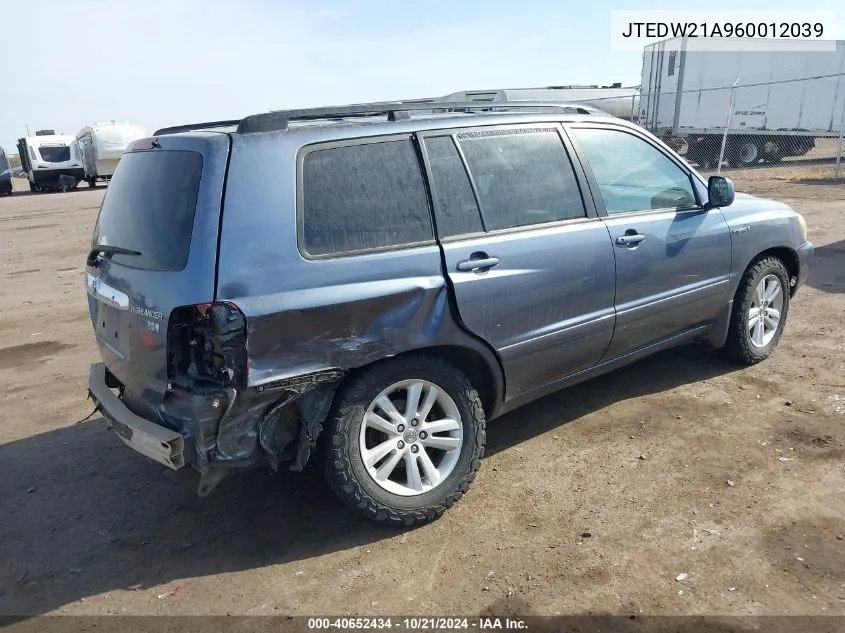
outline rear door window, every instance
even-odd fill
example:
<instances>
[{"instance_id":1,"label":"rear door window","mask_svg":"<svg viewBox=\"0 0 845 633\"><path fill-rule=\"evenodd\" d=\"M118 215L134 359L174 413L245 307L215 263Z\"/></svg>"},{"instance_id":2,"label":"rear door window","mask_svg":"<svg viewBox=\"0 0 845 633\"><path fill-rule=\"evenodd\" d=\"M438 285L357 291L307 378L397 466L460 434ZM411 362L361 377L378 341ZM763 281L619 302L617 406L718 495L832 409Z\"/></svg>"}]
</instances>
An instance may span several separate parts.
<instances>
[{"instance_id":1,"label":"rear door window","mask_svg":"<svg viewBox=\"0 0 845 633\"><path fill-rule=\"evenodd\" d=\"M411 139L391 141L377 141L312 150L304 156L302 170L302 223L300 241L305 254L317 257L360 253L432 242L434 237L430 210L418 157Z\"/></svg>"},{"instance_id":2,"label":"rear door window","mask_svg":"<svg viewBox=\"0 0 845 633\"><path fill-rule=\"evenodd\" d=\"M124 266L149 270L178 271L185 268L189 253L202 166L202 154L191 151L155 150L123 154L107 190L95 229L93 244L115 246L141 252L138 256L116 254L110 257Z\"/></svg>"},{"instance_id":3,"label":"rear door window","mask_svg":"<svg viewBox=\"0 0 845 633\"><path fill-rule=\"evenodd\" d=\"M459 134L457 137L477 190L485 227L488 231L582 218L586 217L586 211L573 168L558 131L550 128L527 128L515 130L484 130Z\"/></svg>"},{"instance_id":4,"label":"rear door window","mask_svg":"<svg viewBox=\"0 0 845 633\"><path fill-rule=\"evenodd\" d=\"M450 136L425 138L425 144L431 176L432 195L435 201L438 233L443 238L483 232L484 228L477 203L465 168L453 140Z\"/></svg>"}]
</instances>

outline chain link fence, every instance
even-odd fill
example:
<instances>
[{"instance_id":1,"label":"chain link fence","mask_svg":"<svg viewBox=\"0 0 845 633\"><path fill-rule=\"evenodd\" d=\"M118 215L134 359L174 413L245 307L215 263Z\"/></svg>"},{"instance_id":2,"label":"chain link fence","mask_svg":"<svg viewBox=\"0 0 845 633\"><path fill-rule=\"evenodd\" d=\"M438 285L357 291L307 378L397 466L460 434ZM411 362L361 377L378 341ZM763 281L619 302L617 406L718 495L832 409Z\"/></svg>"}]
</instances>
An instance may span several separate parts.
<instances>
[{"instance_id":1,"label":"chain link fence","mask_svg":"<svg viewBox=\"0 0 845 633\"><path fill-rule=\"evenodd\" d=\"M705 176L720 173L740 181L782 180L797 181L845 180L845 73L834 72L775 81L743 82L740 77L727 84L650 93L631 90L630 96L589 99L589 103L614 115L634 122L661 138L681 154Z\"/></svg>"}]
</instances>

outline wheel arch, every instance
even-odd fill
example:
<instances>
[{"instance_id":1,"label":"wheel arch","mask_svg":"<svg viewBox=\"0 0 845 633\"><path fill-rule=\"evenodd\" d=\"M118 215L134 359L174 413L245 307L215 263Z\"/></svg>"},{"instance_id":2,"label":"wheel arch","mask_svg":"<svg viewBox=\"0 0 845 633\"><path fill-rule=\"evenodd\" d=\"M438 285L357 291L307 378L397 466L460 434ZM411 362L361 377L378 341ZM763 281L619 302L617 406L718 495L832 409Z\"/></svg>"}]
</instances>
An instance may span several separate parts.
<instances>
[{"instance_id":1,"label":"wheel arch","mask_svg":"<svg viewBox=\"0 0 845 633\"><path fill-rule=\"evenodd\" d=\"M475 348L451 344L443 344L419 348L402 352L358 367L348 372L338 386L338 390L356 375L377 365L389 363L397 359L413 356L429 355L438 357L453 365L464 374L479 394L485 415L488 420L496 416L501 407L504 391L504 379L500 365L490 352L486 354Z\"/></svg>"},{"instance_id":2,"label":"wheel arch","mask_svg":"<svg viewBox=\"0 0 845 633\"><path fill-rule=\"evenodd\" d=\"M786 268L789 278L790 292L790 296L794 296L797 289L797 280L799 279L800 267L799 258L797 252L793 248L786 246L777 246L764 250L753 257L744 269L743 273L757 261L764 257L773 256L781 260Z\"/></svg>"}]
</instances>

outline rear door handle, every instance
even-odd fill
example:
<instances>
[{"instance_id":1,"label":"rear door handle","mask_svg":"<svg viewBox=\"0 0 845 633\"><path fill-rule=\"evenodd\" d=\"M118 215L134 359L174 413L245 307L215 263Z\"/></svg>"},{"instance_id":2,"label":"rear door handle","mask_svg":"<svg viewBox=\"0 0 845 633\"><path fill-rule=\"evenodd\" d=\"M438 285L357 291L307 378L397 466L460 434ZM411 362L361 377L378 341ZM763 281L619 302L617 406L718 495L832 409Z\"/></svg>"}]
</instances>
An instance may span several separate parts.
<instances>
[{"instance_id":1,"label":"rear door handle","mask_svg":"<svg viewBox=\"0 0 845 633\"><path fill-rule=\"evenodd\" d=\"M465 272L469 272L473 271L478 272L482 272L499 264L499 259L495 257L483 257L481 258L472 258L458 262L456 267L458 271Z\"/></svg>"},{"instance_id":2,"label":"rear door handle","mask_svg":"<svg viewBox=\"0 0 845 633\"><path fill-rule=\"evenodd\" d=\"M646 239L646 235L634 233L632 234L627 234L620 236L616 237L615 243L620 246L633 246L638 244Z\"/></svg>"}]
</instances>

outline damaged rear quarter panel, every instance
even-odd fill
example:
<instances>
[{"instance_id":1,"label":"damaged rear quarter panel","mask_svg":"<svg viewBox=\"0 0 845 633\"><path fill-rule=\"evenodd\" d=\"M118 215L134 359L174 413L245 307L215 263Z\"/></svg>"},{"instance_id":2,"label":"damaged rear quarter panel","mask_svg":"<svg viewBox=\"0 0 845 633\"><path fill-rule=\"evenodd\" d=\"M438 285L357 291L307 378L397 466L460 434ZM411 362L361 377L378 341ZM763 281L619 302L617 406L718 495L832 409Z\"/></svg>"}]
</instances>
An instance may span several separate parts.
<instances>
[{"instance_id":1,"label":"damaged rear quarter panel","mask_svg":"<svg viewBox=\"0 0 845 633\"><path fill-rule=\"evenodd\" d=\"M235 135L222 220L217 299L234 302L246 316L250 387L327 369L350 370L401 352L437 345L464 345L484 354L493 369L498 363L487 349L456 326L451 313L447 286L443 277L440 251L437 244L323 260L306 260L297 248L296 149L326 136L312 137L308 130L290 130L283 134Z\"/></svg>"},{"instance_id":2,"label":"damaged rear quarter panel","mask_svg":"<svg viewBox=\"0 0 845 633\"><path fill-rule=\"evenodd\" d=\"M437 339L448 313L447 290L442 277L431 276L374 281L360 281L314 289L285 292L270 296L237 299L238 304L247 316L247 333L249 364L249 382L252 386L330 368L351 369L404 351L432 345ZM332 262L325 261L309 263L319 267Z\"/></svg>"}]
</instances>

